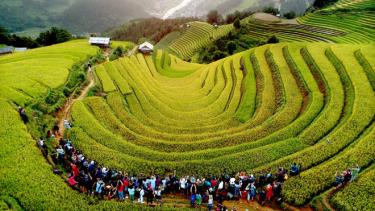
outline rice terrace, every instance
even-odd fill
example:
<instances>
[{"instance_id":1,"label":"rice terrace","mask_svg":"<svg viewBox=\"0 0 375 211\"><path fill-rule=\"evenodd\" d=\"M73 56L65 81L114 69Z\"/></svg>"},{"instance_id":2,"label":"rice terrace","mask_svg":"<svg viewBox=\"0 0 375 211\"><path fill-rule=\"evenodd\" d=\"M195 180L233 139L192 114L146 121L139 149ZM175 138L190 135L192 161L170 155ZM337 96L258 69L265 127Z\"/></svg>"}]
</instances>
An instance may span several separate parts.
<instances>
[{"instance_id":1,"label":"rice terrace","mask_svg":"<svg viewBox=\"0 0 375 211\"><path fill-rule=\"evenodd\" d=\"M2 0L0 10L0 45L0 210L360 210L371 211L375 209L375 0L205 0L163 0L159 1L107 0L105 6L102 1L74 0L51 1L43 0Z\"/></svg>"}]
</instances>

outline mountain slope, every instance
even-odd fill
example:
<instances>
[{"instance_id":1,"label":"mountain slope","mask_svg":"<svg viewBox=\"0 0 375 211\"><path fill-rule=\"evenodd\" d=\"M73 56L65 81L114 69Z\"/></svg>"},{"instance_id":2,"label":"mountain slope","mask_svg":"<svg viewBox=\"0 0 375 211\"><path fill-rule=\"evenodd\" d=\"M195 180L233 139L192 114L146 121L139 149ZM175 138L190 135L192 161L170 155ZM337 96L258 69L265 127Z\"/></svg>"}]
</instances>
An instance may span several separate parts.
<instances>
[{"instance_id":1,"label":"mountain slope","mask_svg":"<svg viewBox=\"0 0 375 211\"><path fill-rule=\"evenodd\" d=\"M267 6L279 7L283 13L292 10L301 15L305 10L314 0L290 0L286 1L282 0L217 0L213 1L197 0L161 0L157 1L143 0L109 0L105 1L99 0L2 0L0 7L0 25L12 32L16 32L27 31L33 29L37 32L43 29L53 26L59 26L67 29L74 33L95 32L101 32L109 28L123 23L131 19L152 17L163 18L187 17L196 16L203 17L211 10L217 10L224 15L239 10L251 9L252 10L261 10Z\"/></svg>"}]
</instances>

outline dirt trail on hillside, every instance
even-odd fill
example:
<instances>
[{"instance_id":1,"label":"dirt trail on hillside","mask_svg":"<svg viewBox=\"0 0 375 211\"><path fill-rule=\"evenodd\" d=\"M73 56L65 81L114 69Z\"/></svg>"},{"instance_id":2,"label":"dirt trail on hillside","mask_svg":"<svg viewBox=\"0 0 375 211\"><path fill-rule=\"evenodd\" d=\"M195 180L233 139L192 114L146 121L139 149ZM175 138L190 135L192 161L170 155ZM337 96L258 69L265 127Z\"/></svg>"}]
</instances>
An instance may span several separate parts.
<instances>
[{"instance_id":1,"label":"dirt trail on hillside","mask_svg":"<svg viewBox=\"0 0 375 211\"><path fill-rule=\"evenodd\" d=\"M331 205L329 201L329 198L331 194L335 192L334 189L335 188L332 188L328 191L329 192L322 197L322 202L325 207L323 208L330 210L330 211L334 211L335 210Z\"/></svg>"},{"instance_id":2,"label":"dirt trail on hillside","mask_svg":"<svg viewBox=\"0 0 375 211\"><path fill-rule=\"evenodd\" d=\"M135 45L137 46L133 46L135 47L131 50L127 52L126 56L129 57L132 55L134 55L138 49L138 45Z\"/></svg>"},{"instance_id":3,"label":"dirt trail on hillside","mask_svg":"<svg viewBox=\"0 0 375 211\"><path fill-rule=\"evenodd\" d=\"M81 91L80 95L76 98L74 98L74 95L70 96L65 104L62 109L58 112L57 116L57 120L59 128L59 134L62 135L63 135L65 131L64 122L65 119L69 119L70 114L71 112L71 108L73 104L76 100L82 100L87 94L91 87L92 89L93 85L94 87L95 81L92 69L90 67L87 74L87 78L89 82Z\"/></svg>"}]
</instances>

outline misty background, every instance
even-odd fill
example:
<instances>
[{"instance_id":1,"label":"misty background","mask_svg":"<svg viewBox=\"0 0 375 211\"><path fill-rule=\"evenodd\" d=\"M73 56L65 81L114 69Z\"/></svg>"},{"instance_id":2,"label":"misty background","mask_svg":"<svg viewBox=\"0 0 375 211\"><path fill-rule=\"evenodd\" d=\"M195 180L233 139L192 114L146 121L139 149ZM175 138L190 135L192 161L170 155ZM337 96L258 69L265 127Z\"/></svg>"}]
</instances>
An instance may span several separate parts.
<instances>
[{"instance_id":1,"label":"misty background","mask_svg":"<svg viewBox=\"0 0 375 211\"><path fill-rule=\"evenodd\" d=\"M54 0L1 0L0 9L0 25L12 33L17 33L21 35L34 35L52 26L56 26L64 28L75 34L102 32L109 28L117 26L134 19L154 17L163 19L181 17L205 17L210 10L217 10L223 15L233 12L237 10L241 11L246 10L259 11L266 7L271 6L280 9L281 13L286 13L292 11L296 12L298 15L302 15L314 0L156 0Z\"/></svg>"}]
</instances>

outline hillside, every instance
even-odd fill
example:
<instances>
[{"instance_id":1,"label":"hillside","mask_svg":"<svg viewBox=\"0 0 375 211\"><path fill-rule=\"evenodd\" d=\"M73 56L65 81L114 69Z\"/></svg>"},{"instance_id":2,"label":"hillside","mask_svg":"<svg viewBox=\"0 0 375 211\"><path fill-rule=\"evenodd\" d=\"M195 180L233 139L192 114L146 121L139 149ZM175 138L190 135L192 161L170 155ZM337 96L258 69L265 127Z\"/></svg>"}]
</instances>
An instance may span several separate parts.
<instances>
[{"instance_id":1,"label":"hillside","mask_svg":"<svg viewBox=\"0 0 375 211\"><path fill-rule=\"evenodd\" d=\"M284 166L289 166L296 160L302 165L303 171L300 177L294 177L285 182L283 190L286 201L298 205L303 205L312 199L314 195L330 187L335 171L357 163L365 167L371 164L374 155L374 140L373 119L375 113L373 83L369 81L373 77L372 66L364 66L365 63L373 64L375 59L370 53L372 45L357 46L351 45L306 44L280 44L265 46L244 52L207 65L188 64L174 57L159 51L154 58L138 54L134 56L98 66L96 72L107 95L107 98L91 97L75 103L72 112L75 127L73 131L76 145L100 163L130 172L149 174L162 174L175 170L181 175L193 173L200 175L220 174L224 165L228 172L236 172L244 170L248 172L259 172Z\"/></svg>"},{"instance_id":2,"label":"hillside","mask_svg":"<svg viewBox=\"0 0 375 211\"><path fill-rule=\"evenodd\" d=\"M374 5L374 0L365 0L348 3L345 1L340 1L336 4L327 8L310 13L291 21L275 17L267 14L267 19L260 19L258 16L263 14L257 13L242 20L240 29L235 29L232 24L220 26L218 29L208 24L200 22L194 22L190 28L186 28L180 32L180 36L174 36L174 40L169 40L167 45L163 44L163 49L167 49L172 53L179 56L183 59L188 60L192 57L196 57L200 50L207 50L204 47L217 49L225 46L228 41L235 42L236 46L235 52L239 52L247 49L248 43L265 43L271 36L276 36L280 42L314 42L337 43L349 43L354 44L375 42L375 28L371 26L375 25ZM217 42L219 46L214 46Z\"/></svg>"},{"instance_id":3,"label":"hillside","mask_svg":"<svg viewBox=\"0 0 375 211\"><path fill-rule=\"evenodd\" d=\"M1 165L0 172L0 209L35 210L55 210L62 209L66 210L83 209L137 209L127 204L104 202L90 203L89 198L76 192L66 185L63 178L53 173L52 168L46 161L40 151L36 146L35 141L30 134L30 129L22 122L17 111L17 106L24 106L37 100L51 88L62 86L68 78L70 68L73 64L95 55L98 49L89 45L84 39L48 47L32 50L26 53L22 53L0 57L0 72L1 76L0 99L0 120L3 125L0 130L0 161Z\"/></svg>"},{"instance_id":4,"label":"hillside","mask_svg":"<svg viewBox=\"0 0 375 211\"><path fill-rule=\"evenodd\" d=\"M190 22L165 37L150 54L136 52L135 44L125 41L113 41L112 48L98 48L80 39L46 47L0 56L0 175L0 210L180 210L228 207L246 210L375 210L374 186L375 170L375 27L374 0L338 0L335 4L313 11L292 21L287 21L259 14L238 21L234 24L217 26L197 21ZM203 49L213 48L223 54L218 45L231 46L232 55L203 64L189 62ZM119 14L124 7L111 4L113 11L96 12L95 6L86 8L93 15ZM64 13L80 3L71 0L63 7L51 7L58 13ZM270 41L274 35L274 44L263 42L248 48L249 40ZM158 26L139 25L148 36ZM145 201L160 193L164 203ZM240 192L254 196L254 200L241 199ZM236 1L226 8L242 7L244 2ZM108 16L104 24L115 23L116 16ZM167 0L175 8L181 1ZM146 13L159 8L150 4ZM13 6L24 0L5 3ZM68 23L72 25L79 23L71 19ZM49 16L41 11L40 18ZM133 190L136 194L134 202L132 195ZM34 1L42 4L48 1Z\"/></svg>"},{"instance_id":5,"label":"hillside","mask_svg":"<svg viewBox=\"0 0 375 211\"><path fill-rule=\"evenodd\" d=\"M211 10L218 10L223 15L234 12L236 10L244 10L248 9L255 10L261 10L267 6L271 6L280 7L282 12L288 12L292 10L301 15L307 9L311 2L311 0L301 3L301 1L291 0L286 2L269 0L265 1L253 0L229 0L206 1L200 0L187 0L183 1L177 0L164 0L160 1L138 0L110 0L106 1L92 0L3 0L0 6L0 26L4 27L11 32L17 32L24 35L34 35L43 30L52 26L57 26L65 28L75 34L101 32L107 29L124 23L130 20L141 18L155 17L160 18L193 17L204 17Z\"/></svg>"}]
</instances>

